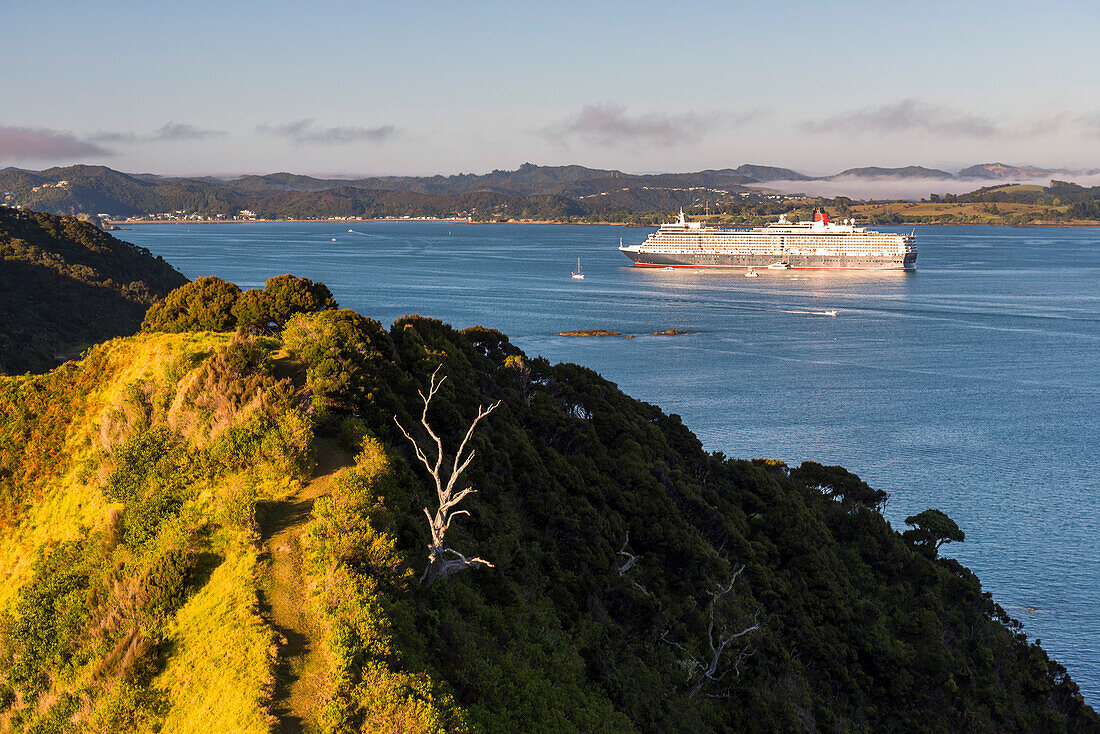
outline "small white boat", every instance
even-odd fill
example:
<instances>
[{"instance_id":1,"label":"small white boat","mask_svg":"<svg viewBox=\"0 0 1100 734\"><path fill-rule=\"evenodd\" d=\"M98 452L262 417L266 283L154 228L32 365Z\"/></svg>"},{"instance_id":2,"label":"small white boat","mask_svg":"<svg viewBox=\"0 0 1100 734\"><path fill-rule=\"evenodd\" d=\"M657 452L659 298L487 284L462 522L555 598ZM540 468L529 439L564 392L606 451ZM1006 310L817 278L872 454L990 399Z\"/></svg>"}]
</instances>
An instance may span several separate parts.
<instances>
[{"instance_id":1,"label":"small white boat","mask_svg":"<svg viewBox=\"0 0 1100 734\"><path fill-rule=\"evenodd\" d=\"M776 270L787 270L791 268L788 262L778 261L767 266L767 269Z\"/></svg>"},{"instance_id":2,"label":"small white boat","mask_svg":"<svg viewBox=\"0 0 1100 734\"><path fill-rule=\"evenodd\" d=\"M835 317L837 316L837 311L835 310L824 311L823 313L828 316Z\"/></svg>"},{"instance_id":3,"label":"small white boat","mask_svg":"<svg viewBox=\"0 0 1100 734\"><path fill-rule=\"evenodd\" d=\"M752 267L750 267L745 274L745 277L751 278L760 277L756 270Z\"/></svg>"},{"instance_id":4,"label":"small white boat","mask_svg":"<svg viewBox=\"0 0 1100 734\"><path fill-rule=\"evenodd\" d=\"M348 233L352 233L355 231L352 229L347 229Z\"/></svg>"},{"instance_id":5,"label":"small white boat","mask_svg":"<svg viewBox=\"0 0 1100 734\"><path fill-rule=\"evenodd\" d=\"M336 238L332 238L331 240L332 242L336 242L337 241Z\"/></svg>"},{"instance_id":6,"label":"small white boat","mask_svg":"<svg viewBox=\"0 0 1100 734\"><path fill-rule=\"evenodd\" d=\"M572 279L580 280L584 280L584 275L580 264L580 260L578 257L577 270L571 274Z\"/></svg>"}]
</instances>

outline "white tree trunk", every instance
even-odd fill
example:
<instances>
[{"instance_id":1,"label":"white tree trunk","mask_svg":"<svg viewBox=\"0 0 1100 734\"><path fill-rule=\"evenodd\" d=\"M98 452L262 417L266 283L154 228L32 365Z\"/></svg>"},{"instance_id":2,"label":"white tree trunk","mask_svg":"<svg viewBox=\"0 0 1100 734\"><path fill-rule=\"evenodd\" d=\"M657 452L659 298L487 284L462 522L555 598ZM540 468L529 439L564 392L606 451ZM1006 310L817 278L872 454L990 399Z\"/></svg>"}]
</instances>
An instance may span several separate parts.
<instances>
[{"instance_id":1,"label":"white tree trunk","mask_svg":"<svg viewBox=\"0 0 1100 734\"><path fill-rule=\"evenodd\" d=\"M444 545L446 533L455 517L470 512L456 507L466 496L477 491L470 486L456 490L456 485L461 475L469 465L476 453L472 450L464 456L467 445L478 423L500 405L500 400L487 408L479 407L477 416L470 425L457 451L445 481L443 475L444 450L442 441L429 424L427 415L430 403L446 378L435 379L441 366L433 372L428 393L419 392L424 405L420 422L435 445L435 460L429 460L426 452L394 416L395 423L413 446L416 455L433 478L439 505L433 514L426 506L424 512L428 520L431 542L428 547L428 563L420 580L421 583L428 583L476 566L492 567L492 563L480 558L470 558ZM447 559L447 553L455 557Z\"/></svg>"}]
</instances>

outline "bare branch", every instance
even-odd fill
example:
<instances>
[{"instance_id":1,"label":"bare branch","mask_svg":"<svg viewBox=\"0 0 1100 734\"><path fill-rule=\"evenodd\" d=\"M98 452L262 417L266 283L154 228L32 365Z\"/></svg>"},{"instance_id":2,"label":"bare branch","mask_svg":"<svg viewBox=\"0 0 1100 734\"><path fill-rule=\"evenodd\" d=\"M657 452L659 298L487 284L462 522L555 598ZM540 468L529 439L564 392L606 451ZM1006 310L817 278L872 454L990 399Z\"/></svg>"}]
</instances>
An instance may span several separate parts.
<instances>
[{"instance_id":1,"label":"bare branch","mask_svg":"<svg viewBox=\"0 0 1100 734\"><path fill-rule=\"evenodd\" d=\"M435 434L427 420L427 414L430 402L447 377L445 376L436 383L436 376L443 365L438 365L431 375L429 392L427 396L418 390L424 402L424 407L422 413L421 422L428 434L435 441L437 448L437 457L435 463L434 468L430 470L436 482L437 488L437 493L440 489L439 472L443 458L443 447L441 439Z\"/></svg>"},{"instance_id":2,"label":"bare branch","mask_svg":"<svg viewBox=\"0 0 1100 734\"><path fill-rule=\"evenodd\" d=\"M452 496L448 499L440 504L440 511L446 513L459 502L469 494L476 492L473 488L466 488L456 495Z\"/></svg>"},{"instance_id":3,"label":"bare branch","mask_svg":"<svg viewBox=\"0 0 1100 734\"><path fill-rule=\"evenodd\" d=\"M433 469L432 465L421 450L419 446L409 433L401 424L396 415L395 414L394 419L396 424L409 441L413 444L414 450L417 457L425 466L430 473Z\"/></svg>"},{"instance_id":4,"label":"bare branch","mask_svg":"<svg viewBox=\"0 0 1100 734\"><path fill-rule=\"evenodd\" d=\"M468 516L471 514L465 510L458 510L452 513L451 513L446 522L440 530L440 535L444 534L449 527L454 518L460 515L464 515Z\"/></svg>"},{"instance_id":5,"label":"bare branch","mask_svg":"<svg viewBox=\"0 0 1100 734\"><path fill-rule=\"evenodd\" d=\"M618 570L619 576L623 576L628 571L635 566L635 565L642 556L632 554L626 551L626 548L629 543L629 532L627 532L621 549L618 551L618 555L624 556L628 559Z\"/></svg>"},{"instance_id":6,"label":"bare branch","mask_svg":"<svg viewBox=\"0 0 1100 734\"><path fill-rule=\"evenodd\" d=\"M425 507L423 510L428 519L429 523L429 527L431 532L432 538L432 545L438 545L440 539L438 538L433 518L429 510Z\"/></svg>"},{"instance_id":7,"label":"bare branch","mask_svg":"<svg viewBox=\"0 0 1100 734\"><path fill-rule=\"evenodd\" d=\"M492 563L478 557L472 558L468 558L462 554L450 548L446 548L445 551L454 554L463 564L478 564L490 567L494 567Z\"/></svg>"},{"instance_id":8,"label":"bare branch","mask_svg":"<svg viewBox=\"0 0 1100 734\"><path fill-rule=\"evenodd\" d=\"M707 611L708 621L706 643L709 648L709 660L704 664L701 659L689 651L685 646L668 639L667 632L662 635L661 640L678 649L688 657L695 672L691 677L698 675L689 691L689 698L695 698L709 682L719 682L731 672L739 677L740 665L754 653L750 646L742 649L734 661L720 672L720 668L723 654L733 642L760 629L759 619L760 609L755 612L752 625L729 634L724 626L715 638L715 607L722 598L730 594L737 579L744 570L742 565L732 573L729 583L711 593ZM704 697L717 698L729 697L729 690L719 694L704 693Z\"/></svg>"},{"instance_id":9,"label":"bare branch","mask_svg":"<svg viewBox=\"0 0 1100 734\"><path fill-rule=\"evenodd\" d=\"M477 425L483 418L487 416L501 404L500 400L485 409L479 406L478 415L471 424L456 453L451 475L446 488L449 491L453 486L458 477L464 472L473 458L475 452L471 451L469 456L463 461L462 454Z\"/></svg>"},{"instance_id":10,"label":"bare branch","mask_svg":"<svg viewBox=\"0 0 1100 734\"><path fill-rule=\"evenodd\" d=\"M662 634L661 640L672 646L677 648L683 652L690 659L693 664L703 670L705 670L705 668L686 647L667 638L667 631Z\"/></svg>"}]
</instances>

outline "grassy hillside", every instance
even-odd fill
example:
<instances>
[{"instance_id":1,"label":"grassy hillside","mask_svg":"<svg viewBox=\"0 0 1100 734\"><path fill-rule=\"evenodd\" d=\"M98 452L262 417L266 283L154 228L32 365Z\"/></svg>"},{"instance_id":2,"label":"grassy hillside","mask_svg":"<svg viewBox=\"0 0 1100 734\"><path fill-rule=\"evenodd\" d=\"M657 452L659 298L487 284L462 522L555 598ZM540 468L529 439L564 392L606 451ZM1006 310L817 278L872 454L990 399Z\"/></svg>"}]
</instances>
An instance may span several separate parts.
<instances>
[{"instance_id":1,"label":"grassy hillside","mask_svg":"<svg viewBox=\"0 0 1100 734\"><path fill-rule=\"evenodd\" d=\"M159 257L154 257L146 250L118 240L90 224L68 217L0 207L0 373L47 369L58 364L60 355L79 351L89 344L137 330L148 307L157 299L186 282L186 278Z\"/></svg>"},{"instance_id":2,"label":"grassy hillside","mask_svg":"<svg viewBox=\"0 0 1100 734\"><path fill-rule=\"evenodd\" d=\"M587 368L526 357L500 333L478 327L462 331L413 315L386 328L347 310L295 316L275 337L222 333L149 333L105 343L46 375L0 378L0 520L0 731L320 731L331 732L700 731L1100 731L1100 722L1066 674L982 590L976 577L956 562L937 558L927 535L895 533L877 511L886 497L838 467L735 460L706 452L678 418L630 398ZM420 422L434 373L444 377L425 416L451 461L466 434L475 453L458 487L472 486L445 537L448 548L489 563L422 584L436 493L395 417L434 461L433 444ZM500 402L470 433L478 410Z\"/></svg>"},{"instance_id":3,"label":"grassy hillside","mask_svg":"<svg viewBox=\"0 0 1100 734\"><path fill-rule=\"evenodd\" d=\"M930 195L928 201L914 202L882 202L851 206L851 212L873 223L880 224L930 223L937 224L988 224L1013 226L1062 224L1095 226L1100 218L1100 187L1084 187L1068 182L1052 180L1050 186L1007 184L984 187L966 194ZM1000 164L990 164L995 171Z\"/></svg>"},{"instance_id":4,"label":"grassy hillside","mask_svg":"<svg viewBox=\"0 0 1100 734\"><path fill-rule=\"evenodd\" d=\"M1020 202L1001 203L985 202L889 202L885 203L854 205L850 210L860 221L883 225L894 224L964 224L1025 225L1035 223L1074 223L1067 215L1068 206L1039 205Z\"/></svg>"}]
</instances>

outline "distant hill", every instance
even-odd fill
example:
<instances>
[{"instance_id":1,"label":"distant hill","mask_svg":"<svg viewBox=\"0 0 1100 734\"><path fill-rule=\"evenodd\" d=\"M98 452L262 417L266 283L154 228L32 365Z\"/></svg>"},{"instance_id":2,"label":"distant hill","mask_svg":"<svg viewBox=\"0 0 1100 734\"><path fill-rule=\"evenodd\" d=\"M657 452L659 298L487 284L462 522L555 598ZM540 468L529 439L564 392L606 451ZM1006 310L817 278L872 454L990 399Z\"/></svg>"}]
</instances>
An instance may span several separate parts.
<instances>
[{"instance_id":1,"label":"distant hill","mask_svg":"<svg viewBox=\"0 0 1100 734\"><path fill-rule=\"evenodd\" d=\"M949 179L954 175L942 170L926 168L921 166L907 166L898 168L867 167L851 168L826 178L830 180L845 177L876 178L916 178Z\"/></svg>"},{"instance_id":2,"label":"distant hill","mask_svg":"<svg viewBox=\"0 0 1100 734\"><path fill-rule=\"evenodd\" d=\"M186 282L186 278L159 257L152 256L146 249L120 241L92 225L71 217L0 207L0 372L17 373L49 369L69 353L101 340L137 331L146 310L154 301Z\"/></svg>"},{"instance_id":3,"label":"distant hill","mask_svg":"<svg viewBox=\"0 0 1100 734\"><path fill-rule=\"evenodd\" d=\"M1050 181L1050 186L1024 185L998 185L983 187L969 193L948 198L949 200L964 203L983 203L995 206L999 203L1032 205L1045 207L1043 220L1056 222L1068 220L1082 222L1100 220L1100 186L1084 187L1074 183L1055 179Z\"/></svg>"},{"instance_id":4,"label":"distant hill","mask_svg":"<svg viewBox=\"0 0 1100 734\"><path fill-rule=\"evenodd\" d=\"M323 179L286 173L246 176L234 179L176 178L126 174L101 166L72 166L35 172L16 169L0 170L0 190L8 203L61 214L104 213L119 217L178 212L230 217L244 208L276 217L359 216L370 210L372 216L459 215L468 208L462 195L493 194L513 198L496 200L498 214L503 215L532 208L526 197L554 196L576 198L631 189L637 190L629 199L630 211L658 211L661 203L673 200L687 206L696 198L684 191L711 188L725 193L746 191L741 184L756 182L755 178L733 170L675 174L628 175L620 171L572 166L542 166L526 163L513 171L421 177L377 177L353 179ZM344 210L326 206L313 210L311 204L320 200L331 202L345 201L354 205ZM403 194L425 197L453 197L433 202L399 196ZM577 215L586 214L586 207L575 202L569 207ZM397 207L376 206L375 202L397 202ZM652 198L644 191L659 191Z\"/></svg>"},{"instance_id":5,"label":"distant hill","mask_svg":"<svg viewBox=\"0 0 1100 734\"><path fill-rule=\"evenodd\" d=\"M989 163L971 166L958 171L956 175L960 178L1016 179L1029 179L1044 178L1065 173L1067 171L1056 169L1047 169L1030 166L1013 166L1000 163Z\"/></svg>"},{"instance_id":6,"label":"distant hill","mask_svg":"<svg viewBox=\"0 0 1100 734\"><path fill-rule=\"evenodd\" d=\"M432 195L415 192L399 192L383 190L368 190L345 186L313 192L284 192L268 196L255 205L255 211L263 218L286 217L304 219L308 218L349 216L371 218L394 217L429 217L438 218L456 216L487 220L502 218L525 219L563 219L587 213L574 199L552 195L517 196L487 191L471 193Z\"/></svg>"},{"instance_id":7,"label":"distant hill","mask_svg":"<svg viewBox=\"0 0 1100 734\"><path fill-rule=\"evenodd\" d=\"M749 164L744 164L733 170L737 173L749 177L759 182L763 182L785 180L813 180L813 177L786 168Z\"/></svg>"},{"instance_id":8,"label":"distant hill","mask_svg":"<svg viewBox=\"0 0 1100 734\"><path fill-rule=\"evenodd\" d=\"M155 212L198 211L227 215L236 212L245 203L245 198L225 185L184 178L157 178L125 174L103 166L76 165L33 172L19 170L0 172L0 190L6 197L4 203L57 214L104 213L116 216L136 216Z\"/></svg>"},{"instance_id":9,"label":"distant hill","mask_svg":"<svg viewBox=\"0 0 1100 734\"><path fill-rule=\"evenodd\" d=\"M245 208L273 218L305 218L343 216L397 217L406 216L474 216L480 219L503 217L542 218L581 217L611 211L630 213L661 211L748 190L742 184L756 182L756 178L734 170L639 175L580 166L538 166L527 162L514 171L497 170L486 174L461 174L450 176L323 179L286 173L246 176L234 179L176 178L126 174L101 166L72 166L35 172L9 168L0 173L0 190L8 203L62 214L103 213L118 217L181 213L228 217ZM612 199L584 201L600 195L612 195Z\"/></svg>"}]
</instances>

